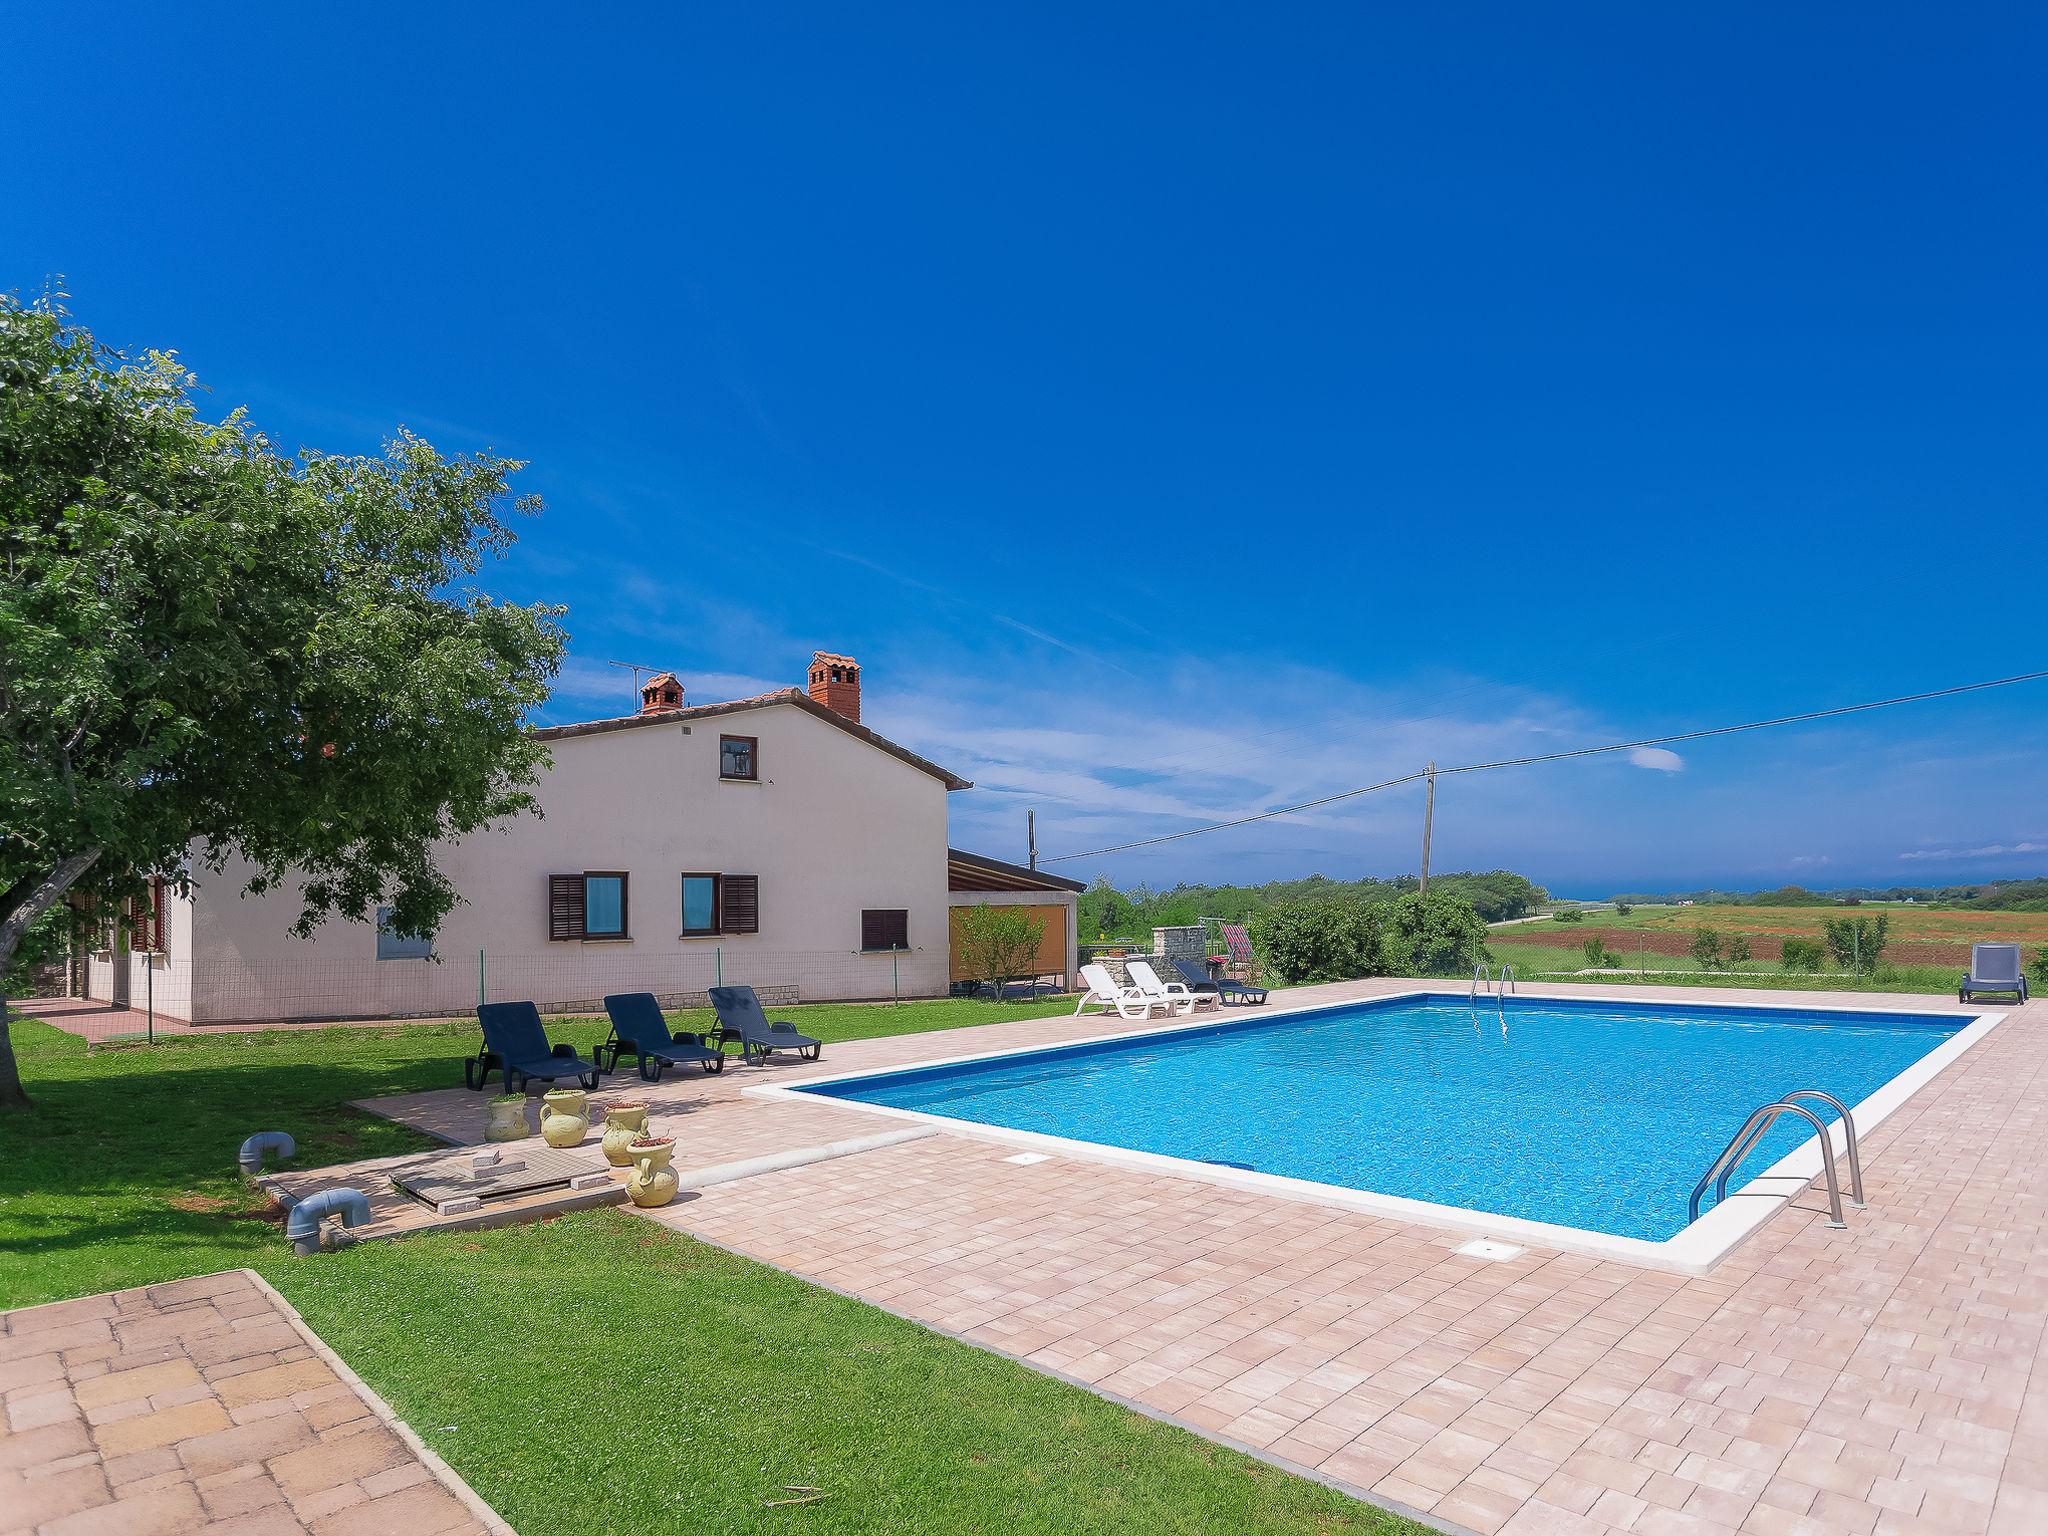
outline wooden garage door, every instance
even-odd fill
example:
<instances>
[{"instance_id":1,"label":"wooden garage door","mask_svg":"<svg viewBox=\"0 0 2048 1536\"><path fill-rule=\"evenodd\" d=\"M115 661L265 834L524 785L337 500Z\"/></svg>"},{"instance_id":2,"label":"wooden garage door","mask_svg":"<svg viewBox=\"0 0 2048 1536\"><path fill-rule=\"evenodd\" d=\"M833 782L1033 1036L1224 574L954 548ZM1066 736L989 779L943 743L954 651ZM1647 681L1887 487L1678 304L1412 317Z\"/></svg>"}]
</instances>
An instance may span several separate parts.
<instances>
[{"instance_id":1,"label":"wooden garage door","mask_svg":"<svg viewBox=\"0 0 2048 1536\"><path fill-rule=\"evenodd\" d=\"M1043 924L1036 960L1036 974L1065 977L1068 973L1067 936L1067 908L1062 904L1025 906L1017 908ZM961 905L951 908L952 935L950 979L956 981L984 979L971 976L963 966L957 936Z\"/></svg>"}]
</instances>

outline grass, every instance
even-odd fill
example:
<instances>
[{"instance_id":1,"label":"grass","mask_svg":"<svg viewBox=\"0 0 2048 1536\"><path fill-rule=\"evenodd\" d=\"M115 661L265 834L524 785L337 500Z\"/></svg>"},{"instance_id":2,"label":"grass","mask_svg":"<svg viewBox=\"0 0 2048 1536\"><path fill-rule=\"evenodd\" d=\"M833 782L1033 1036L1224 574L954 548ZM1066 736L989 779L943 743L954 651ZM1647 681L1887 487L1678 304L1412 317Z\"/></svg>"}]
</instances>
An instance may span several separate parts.
<instances>
[{"instance_id":1,"label":"grass","mask_svg":"<svg viewBox=\"0 0 2048 1536\"><path fill-rule=\"evenodd\" d=\"M83 1042L48 1025L17 1017L11 1026L24 1077L38 1108L30 1117L0 1115L0 1309L252 1264L279 1244L278 1229L237 1172L235 1157L241 1139L255 1130L285 1130L300 1144L294 1167L308 1167L422 1149L433 1144L408 1129L346 1107L349 1100L459 1085L459 1061L476 1046L474 1024L446 1023L165 1038L152 1047L87 1050ZM1013 1004L949 999L890 1005L817 1005L777 1011L828 1042L943 1029L1067 1011L1058 999ZM551 1021L551 1032L587 1052L607 1033L603 1021ZM709 1014L676 1014L677 1027L706 1027Z\"/></svg>"},{"instance_id":2,"label":"grass","mask_svg":"<svg viewBox=\"0 0 2048 1536\"><path fill-rule=\"evenodd\" d=\"M995 1356L620 1212L600 1211L536 1225L384 1243L287 1269L281 1288L321 1334L525 1536L636 1530L866 1532L1337 1532L1419 1535L1419 1527ZM517 1342L537 1324L557 1337L539 1348ZM567 1452L578 1471L566 1479L557 1451Z\"/></svg>"},{"instance_id":3,"label":"grass","mask_svg":"<svg viewBox=\"0 0 2048 1536\"><path fill-rule=\"evenodd\" d=\"M0 1117L0 1309L247 1265L270 1278L339 1353L525 1536L580 1536L588 1530L1046 1532L1305 1532L1421 1536L1422 1528L1008 1361L616 1210L482 1233L425 1235L297 1261L234 1168L237 1143L252 1129L287 1129L301 1143L296 1168L423 1147L415 1133L345 1107L346 1099L452 1085L473 1026L415 1025L173 1039L150 1049L94 1050L52 1027L18 1017L12 1025L34 1111ZM900 1008L822 1005L793 1010L805 1031L836 1041L1066 1011L1054 1003L924 1002ZM587 1049L604 1031L592 1021L565 1021L558 1034Z\"/></svg>"}]
</instances>

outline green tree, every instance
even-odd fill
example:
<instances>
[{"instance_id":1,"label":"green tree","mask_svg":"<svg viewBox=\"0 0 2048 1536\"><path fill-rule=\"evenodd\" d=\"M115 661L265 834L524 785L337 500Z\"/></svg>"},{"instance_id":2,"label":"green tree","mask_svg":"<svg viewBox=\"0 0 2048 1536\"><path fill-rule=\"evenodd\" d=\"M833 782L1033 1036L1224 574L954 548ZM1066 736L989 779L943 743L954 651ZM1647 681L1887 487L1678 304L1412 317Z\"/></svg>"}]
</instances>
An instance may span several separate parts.
<instances>
[{"instance_id":1,"label":"green tree","mask_svg":"<svg viewBox=\"0 0 2048 1536\"><path fill-rule=\"evenodd\" d=\"M1561 924L1580 924L1583 920L1583 911L1575 907L1559 909L1552 917L1555 922Z\"/></svg>"},{"instance_id":2,"label":"green tree","mask_svg":"<svg viewBox=\"0 0 2048 1536\"><path fill-rule=\"evenodd\" d=\"M1037 954L1044 930L1043 920L1032 917L1026 909L983 902L956 908L953 917L953 951L973 979L993 985L999 998L1008 981L1033 973Z\"/></svg>"},{"instance_id":3,"label":"green tree","mask_svg":"<svg viewBox=\"0 0 2048 1536\"><path fill-rule=\"evenodd\" d=\"M1617 899L1614 904L1615 914L1619 917L1626 917L1632 912L1633 908L1631 904Z\"/></svg>"},{"instance_id":4,"label":"green tree","mask_svg":"<svg viewBox=\"0 0 2048 1536\"><path fill-rule=\"evenodd\" d=\"M1476 961L1486 956L1487 929L1470 902L1457 894L1432 888L1427 895L1411 892L1396 899L1387 910L1385 942L1388 968L1395 974L1439 976L1469 972Z\"/></svg>"},{"instance_id":5,"label":"green tree","mask_svg":"<svg viewBox=\"0 0 2048 1536\"><path fill-rule=\"evenodd\" d=\"M1737 964L1752 960L1752 948L1750 939L1747 935L1739 933L1731 936L1728 942L1726 954L1729 964Z\"/></svg>"},{"instance_id":6,"label":"green tree","mask_svg":"<svg viewBox=\"0 0 2048 1536\"><path fill-rule=\"evenodd\" d=\"M1889 914L1880 912L1874 918L1863 916L1824 919L1824 938L1830 952L1840 968L1861 972L1873 969L1888 940Z\"/></svg>"},{"instance_id":7,"label":"green tree","mask_svg":"<svg viewBox=\"0 0 2048 1536\"><path fill-rule=\"evenodd\" d=\"M1382 904L1350 898L1290 902L1259 919L1254 932L1263 960L1281 978L1293 984L1354 979L1387 973L1386 910Z\"/></svg>"},{"instance_id":8,"label":"green tree","mask_svg":"<svg viewBox=\"0 0 2048 1536\"><path fill-rule=\"evenodd\" d=\"M1587 937L1582 943L1582 952L1587 966L1596 968L1601 966L1606 956L1606 951L1603 937L1596 934Z\"/></svg>"},{"instance_id":9,"label":"green tree","mask_svg":"<svg viewBox=\"0 0 2048 1536\"><path fill-rule=\"evenodd\" d=\"M1717 968L1722 962L1722 940L1718 931L1702 925L1696 929L1691 942L1689 951L1693 959L1704 968Z\"/></svg>"},{"instance_id":10,"label":"green tree","mask_svg":"<svg viewBox=\"0 0 2048 1536\"><path fill-rule=\"evenodd\" d=\"M303 935L332 913L367 919L386 900L400 931L431 934L458 897L435 863L434 845L527 810L545 751L522 726L525 711L544 700L563 645L555 609L501 604L462 585L513 537L502 518L516 462L486 455L446 457L402 431L380 456L281 455L236 411L210 424L194 408L192 376L166 351L131 360L102 346L50 297L27 305L0 295L0 972L6 975L27 931L54 905L143 895L151 873L182 883L192 861L217 871L237 855L255 870L249 889L296 888ZM0 1105L26 1105L0 1005Z\"/></svg>"}]
</instances>

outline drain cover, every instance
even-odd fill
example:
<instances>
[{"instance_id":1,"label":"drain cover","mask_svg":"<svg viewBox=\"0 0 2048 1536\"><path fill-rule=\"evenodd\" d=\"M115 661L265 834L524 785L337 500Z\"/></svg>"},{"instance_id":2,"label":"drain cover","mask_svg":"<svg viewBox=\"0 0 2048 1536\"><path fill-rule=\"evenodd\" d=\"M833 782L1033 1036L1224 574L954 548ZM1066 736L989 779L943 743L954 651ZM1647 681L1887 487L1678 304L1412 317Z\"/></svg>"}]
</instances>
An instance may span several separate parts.
<instances>
[{"instance_id":1,"label":"drain cover","mask_svg":"<svg viewBox=\"0 0 2048 1536\"><path fill-rule=\"evenodd\" d=\"M592 1188L612 1183L609 1174L585 1158L542 1146L504 1152L493 1164L482 1161L474 1149L420 1158L393 1168L390 1177L394 1188L434 1208L439 1215L450 1215L481 1208L486 1203L552 1190Z\"/></svg>"},{"instance_id":2,"label":"drain cover","mask_svg":"<svg viewBox=\"0 0 2048 1536\"><path fill-rule=\"evenodd\" d=\"M1462 1245L1455 1251L1462 1255L1490 1261L1506 1261L1518 1257L1526 1251L1524 1247L1493 1239L1479 1238Z\"/></svg>"},{"instance_id":3,"label":"drain cover","mask_svg":"<svg viewBox=\"0 0 2048 1536\"><path fill-rule=\"evenodd\" d=\"M1022 1165L1031 1165L1050 1160L1049 1154L1034 1152L1024 1152L1002 1159L1007 1163Z\"/></svg>"}]
</instances>

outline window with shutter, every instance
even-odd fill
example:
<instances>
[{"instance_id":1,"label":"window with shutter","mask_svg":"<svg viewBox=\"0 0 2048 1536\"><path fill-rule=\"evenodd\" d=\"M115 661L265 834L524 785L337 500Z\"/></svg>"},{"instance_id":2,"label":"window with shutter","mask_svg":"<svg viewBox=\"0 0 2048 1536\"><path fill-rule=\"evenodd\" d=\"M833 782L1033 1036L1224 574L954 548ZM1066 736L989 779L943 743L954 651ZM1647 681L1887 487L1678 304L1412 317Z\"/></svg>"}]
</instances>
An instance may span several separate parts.
<instances>
[{"instance_id":1,"label":"window with shutter","mask_svg":"<svg viewBox=\"0 0 2048 1536\"><path fill-rule=\"evenodd\" d=\"M587 871L576 875L549 875L549 940L624 939L630 937L628 893L629 877L624 871Z\"/></svg>"},{"instance_id":2,"label":"window with shutter","mask_svg":"<svg viewBox=\"0 0 2048 1536\"><path fill-rule=\"evenodd\" d=\"M165 911L166 903L166 882L163 877L151 877L149 892L148 948L154 953L164 953L166 949L165 937L166 933Z\"/></svg>"},{"instance_id":3,"label":"window with shutter","mask_svg":"<svg viewBox=\"0 0 2048 1536\"><path fill-rule=\"evenodd\" d=\"M729 874L721 877L719 882L722 932L732 934L757 932L759 915L758 876Z\"/></svg>"},{"instance_id":4,"label":"window with shutter","mask_svg":"<svg viewBox=\"0 0 2048 1536\"><path fill-rule=\"evenodd\" d=\"M861 949L866 950L907 950L907 909L864 909L861 914Z\"/></svg>"}]
</instances>

